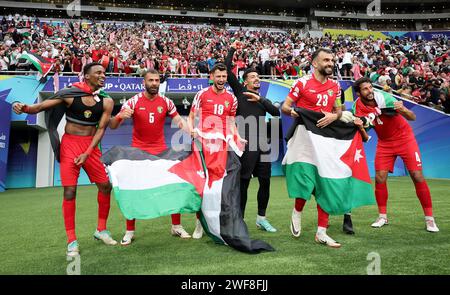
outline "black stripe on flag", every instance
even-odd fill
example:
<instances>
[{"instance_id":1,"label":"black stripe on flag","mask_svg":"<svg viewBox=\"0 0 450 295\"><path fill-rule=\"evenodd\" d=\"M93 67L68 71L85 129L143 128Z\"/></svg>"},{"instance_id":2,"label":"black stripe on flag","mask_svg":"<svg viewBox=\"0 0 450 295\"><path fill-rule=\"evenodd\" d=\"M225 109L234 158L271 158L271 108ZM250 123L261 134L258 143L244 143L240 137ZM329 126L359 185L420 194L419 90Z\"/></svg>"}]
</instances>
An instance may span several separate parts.
<instances>
[{"instance_id":1,"label":"black stripe on flag","mask_svg":"<svg viewBox=\"0 0 450 295\"><path fill-rule=\"evenodd\" d=\"M295 119L289 130L286 135L286 142L293 136L297 126L300 125L304 125L306 129L310 131L315 134L325 137L334 138L341 140L352 140L357 132L357 129L353 123L345 123L339 120L337 120L332 123L324 128L320 128L316 126L318 120L324 117L325 115L321 113L301 108L297 108L293 109L299 114L299 117Z\"/></svg>"}]
</instances>

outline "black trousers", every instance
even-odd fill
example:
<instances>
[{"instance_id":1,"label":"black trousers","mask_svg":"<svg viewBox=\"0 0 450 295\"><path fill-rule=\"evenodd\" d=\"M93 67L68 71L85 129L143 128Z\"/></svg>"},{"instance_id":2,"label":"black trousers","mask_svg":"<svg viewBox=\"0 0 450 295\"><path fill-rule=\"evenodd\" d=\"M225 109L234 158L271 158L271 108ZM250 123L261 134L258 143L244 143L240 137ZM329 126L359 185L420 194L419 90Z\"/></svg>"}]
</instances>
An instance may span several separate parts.
<instances>
[{"instance_id":1,"label":"black trousers","mask_svg":"<svg viewBox=\"0 0 450 295\"><path fill-rule=\"evenodd\" d=\"M248 194L248 188L252 175L258 177L259 187L257 195L258 211L258 215L265 216L270 194L271 162L261 162L261 156L262 152L258 151L245 151L240 159L241 163L240 188L241 194L240 204L241 206L242 217L244 217Z\"/></svg>"}]
</instances>

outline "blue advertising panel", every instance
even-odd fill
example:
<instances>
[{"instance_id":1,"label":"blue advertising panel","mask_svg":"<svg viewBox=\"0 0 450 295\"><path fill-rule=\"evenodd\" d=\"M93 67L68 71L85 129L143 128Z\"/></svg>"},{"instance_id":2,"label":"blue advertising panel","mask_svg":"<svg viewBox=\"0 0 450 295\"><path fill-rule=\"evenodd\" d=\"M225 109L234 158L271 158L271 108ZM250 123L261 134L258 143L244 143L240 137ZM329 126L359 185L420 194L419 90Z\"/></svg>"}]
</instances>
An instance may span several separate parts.
<instances>
[{"instance_id":1,"label":"blue advertising panel","mask_svg":"<svg viewBox=\"0 0 450 295\"><path fill-rule=\"evenodd\" d=\"M7 162L8 160L9 139L11 118L11 104L10 104L3 100L0 100L0 192L5 191L6 187Z\"/></svg>"}]
</instances>

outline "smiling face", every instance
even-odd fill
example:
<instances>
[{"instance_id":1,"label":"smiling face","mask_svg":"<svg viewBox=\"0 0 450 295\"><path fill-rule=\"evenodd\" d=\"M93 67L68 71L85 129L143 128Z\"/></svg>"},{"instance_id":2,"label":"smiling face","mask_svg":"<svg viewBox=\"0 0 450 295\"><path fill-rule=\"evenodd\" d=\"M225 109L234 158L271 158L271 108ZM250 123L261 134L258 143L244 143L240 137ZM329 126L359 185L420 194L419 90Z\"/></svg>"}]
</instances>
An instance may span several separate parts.
<instances>
[{"instance_id":1,"label":"smiling face","mask_svg":"<svg viewBox=\"0 0 450 295\"><path fill-rule=\"evenodd\" d=\"M213 82L213 87L215 88L216 92L221 92L223 91L225 86L224 86L227 80L227 71L225 70L218 70L220 69L216 70L210 74L210 78Z\"/></svg>"},{"instance_id":2,"label":"smiling face","mask_svg":"<svg viewBox=\"0 0 450 295\"><path fill-rule=\"evenodd\" d=\"M100 65L95 65L90 68L88 73L85 76L85 78L86 82L92 86L97 90L103 87L104 87L105 80L106 78L105 73L105 69Z\"/></svg>"},{"instance_id":3,"label":"smiling face","mask_svg":"<svg viewBox=\"0 0 450 295\"><path fill-rule=\"evenodd\" d=\"M333 54L332 54L322 51L317 56L313 61L312 64L317 71L322 75L325 76L329 76L333 74L334 63L334 59Z\"/></svg>"},{"instance_id":4,"label":"smiling face","mask_svg":"<svg viewBox=\"0 0 450 295\"><path fill-rule=\"evenodd\" d=\"M363 102L373 102L374 100L374 92L372 84L368 82L364 83L362 83L359 87L359 95Z\"/></svg>"},{"instance_id":5,"label":"smiling face","mask_svg":"<svg viewBox=\"0 0 450 295\"><path fill-rule=\"evenodd\" d=\"M256 91L260 89L261 85L260 86L260 81L259 74L256 72L252 72L248 73L244 81L244 85L247 89Z\"/></svg>"}]
</instances>

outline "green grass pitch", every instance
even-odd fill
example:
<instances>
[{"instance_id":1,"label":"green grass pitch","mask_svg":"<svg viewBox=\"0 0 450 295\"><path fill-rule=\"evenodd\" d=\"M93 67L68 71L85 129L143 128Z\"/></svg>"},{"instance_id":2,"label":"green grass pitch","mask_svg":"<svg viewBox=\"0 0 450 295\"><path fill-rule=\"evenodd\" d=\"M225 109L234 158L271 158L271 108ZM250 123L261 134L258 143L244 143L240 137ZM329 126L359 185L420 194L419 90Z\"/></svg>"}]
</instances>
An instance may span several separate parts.
<instances>
[{"instance_id":1,"label":"green grass pitch","mask_svg":"<svg viewBox=\"0 0 450 295\"><path fill-rule=\"evenodd\" d=\"M255 227L257 179L251 182L245 220L252 238L268 241L277 251L253 255L241 253L226 246L216 245L206 236L199 240L190 239L184 240L170 235L170 217L137 221L136 240L131 246L107 246L98 241L94 241L92 235L96 227L97 213L97 192L95 186L79 186L77 196L76 229L81 252L81 274L178 274L194 275L221 274L227 275L244 274L345 274L365 275L370 262L366 259L370 252L377 252L381 259L381 274L450 274L450 234L449 215L450 209L449 194L450 180L428 180L433 200L434 214L441 232L433 234L425 231L424 217L411 180L407 177L392 177L388 179L389 198L388 207L389 225L379 229L373 229L369 226L377 217L376 205L353 210L353 219L356 235L350 237L342 232L342 216L331 216L328 234L343 244L341 249L331 249L313 242L317 223L317 214L314 200L307 203L302 220L302 235L298 238L292 238L289 228L293 200L287 197L284 177L273 177L271 187L271 197L266 215L279 232L271 233L260 231ZM12 189L0 194L0 274L65 274L68 263L65 256L66 240L61 210L63 188L46 188L42 189ZM108 226L115 239L120 240L125 230L125 221L113 199ZM195 214L182 215L182 224L191 234L195 226Z\"/></svg>"}]
</instances>

